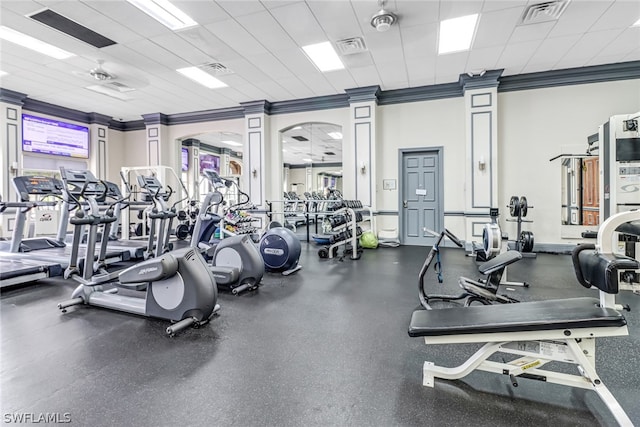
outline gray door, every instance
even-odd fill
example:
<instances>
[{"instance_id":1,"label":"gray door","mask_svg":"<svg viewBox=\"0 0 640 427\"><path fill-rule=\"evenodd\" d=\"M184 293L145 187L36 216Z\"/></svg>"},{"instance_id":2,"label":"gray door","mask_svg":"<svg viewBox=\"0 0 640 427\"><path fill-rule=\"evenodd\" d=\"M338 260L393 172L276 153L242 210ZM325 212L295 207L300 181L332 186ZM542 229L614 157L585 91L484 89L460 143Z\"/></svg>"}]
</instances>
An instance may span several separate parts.
<instances>
[{"instance_id":1,"label":"gray door","mask_svg":"<svg viewBox=\"0 0 640 427\"><path fill-rule=\"evenodd\" d=\"M401 153L402 170L401 218L402 239L403 244L424 246L435 244L436 238L426 230L432 230L439 234L442 230L443 225L442 190L442 181L440 159L440 150L413 151L406 151Z\"/></svg>"}]
</instances>

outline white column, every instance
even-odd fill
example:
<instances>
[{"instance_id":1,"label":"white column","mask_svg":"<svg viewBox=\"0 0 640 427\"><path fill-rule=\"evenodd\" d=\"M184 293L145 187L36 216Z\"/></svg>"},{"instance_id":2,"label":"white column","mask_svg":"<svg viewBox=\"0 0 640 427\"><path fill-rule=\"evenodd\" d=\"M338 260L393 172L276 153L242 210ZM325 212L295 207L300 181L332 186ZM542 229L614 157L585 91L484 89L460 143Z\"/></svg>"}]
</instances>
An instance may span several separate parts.
<instances>
[{"instance_id":1,"label":"white column","mask_svg":"<svg viewBox=\"0 0 640 427\"><path fill-rule=\"evenodd\" d=\"M489 207L498 208L498 102L497 92L498 80L502 70L487 72L477 76L460 75L460 82L463 87L465 102L466 143L465 180L466 195L465 210L466 240L471 241L482 237L483 228L485 223L489 222Z\"/></svg>"},{"instance_id":2,"label":"white column","mask_svg":"<svg viewBox=\"0 0 640 427\"><path fill-rule=\"evenodd\" d=\"M0 142L0 164L2 168L0 175L0 194L5 201L14 201L18 199L13 189L12 181L13 177L17 176L21 168L20 160L21 156L22 122L21 124L22 110L22 105L27 96L26 94L0 88ZM11 215L5 215L2 217L8 217Z\"/></svg>"},{"instance_id":3,"label":"white column","mask_svg":"<svg viewBox=\"0 0 640 427\"><path fill-rule=\"evenodd\" d=\"M89 169L93 171L98 179L107 179L108 171L108 160L109 156L108 145L108 133L110 117L94 113L90 113L90 119L89 132L90 136L89 159Z\"/></svg>"},{"instance_id":4,"label":"white column","mask_svg":"<svg viewBox=\"0 0 640 427\"><path fill-rule=\"evenodd\" d=\"M268 151L270 147L269 134L269 117L266 113L269 105L267 101L257 101L253 102L241 103L244 109L245 117L245 134L243 152L243 187L249 195L252 203L261 209L268 198L266 194L267 185L277 180L281 180L281 172L280 167L270 167Z\"/></svg>"},{"instance_id":5,"label":"white column","mask_svg":"<svg viewBox=\"0 0 640 427\"><path fill-rule=\"evenodd\" d=\"M352 148L354 155L354 165L343 165L343 176L348 177L350 173L354 178L355 188L354 198L361 201L366 206L371 206L375 211L377 190L376 171L376 148L377 144L376 137L377 96L380 89L377 85L363 88L345 90L349 96L350 108L350 119L352 126L352 140L350 144L343 140L343 150ZM342 181L347 182L348 178ZM346 196L349 197L349 191Z\"/></svg>"}]
</instances>

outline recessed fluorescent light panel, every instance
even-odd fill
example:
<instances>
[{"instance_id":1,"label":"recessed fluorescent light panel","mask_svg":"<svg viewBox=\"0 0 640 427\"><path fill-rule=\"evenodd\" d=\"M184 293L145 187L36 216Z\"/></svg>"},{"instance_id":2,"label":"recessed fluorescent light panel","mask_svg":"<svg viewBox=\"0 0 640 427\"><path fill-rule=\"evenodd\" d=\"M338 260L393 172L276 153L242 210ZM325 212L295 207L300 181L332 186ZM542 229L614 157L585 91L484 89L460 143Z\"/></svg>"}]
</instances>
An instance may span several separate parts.
<instances>
[{"instance_id":1,"label":"recessed fluorescent light panel","mask_svg":"<svg viewBox=\"0 0 640 427\"><path fill-rule=\"evenodd\" d=\"M225 83L221 81L197 67L187 67L185 68L177 69L178 72L198 83L208 88L212 89L226 87L228 86Z\"/></svg>"},{"instance_id":2,"label":"recessed fluorescent light panel","mask_svg":"<svg viewBox=\"0 0 640 427\"><path fill-rule=\"evenodd\" d=\"M308 158L304 158L300 160L303 160L301 161L308 162L312 162L312 159Z\"/></svg>"},{"instance_id":3,"label":"recessed fluorescent light panel","mask_svg":"<svg viewBox=\"0 0 640 427\"><path fill-rule=\"evenodd\" d=\"M441 21L440 26L438 54L443 54L462 51L469 49L474 35L478 18L478 14L474 14Z\"/></svg>"},{"instance_id":4,"label":"recessed fluorescent light panel","mask_svg":"<svg viewBox=\"0 0 640 427\"><path fill-rule=\"evenodd\" d=\"M130 3L172 30L179 30L199 25L194 20L181 10L167 0L126 0Z\"/></svg>"},{"instance_id":5,"label":"recessed fluorescent light panel","mask_svg":"<svg viewBox=\"0 0 640 427\"><path fill-rule=\"evenodd\" d=\"M344 69L344 65L329 41L305 46L301 47L309 58L321 72L333 71L334 70Z\"/></svg>"},{"instance_id":6,"label":"recessed fluorescent light panel","mask_svg":"<svg viewBox=\"0 0 640 427\"><path fill-rule=\"evenodd\" d=\"M7 72L0 70L0 77L8 75L8 72Z\"/></svg>"},{"instance_id":7,"label":"recessed fluorescent light panel","mask_svg":"<svg viewBox=\"0 0 640 427\"><path fill-rule=\"evenodd\" d=\"M5 26L0 26L0 39L2 39L19 45L57 59L66 59L75 56L75 54L66 51L22 33Z\"/></svg>"},{"instance_id":8,"label":"recessed fluorescent light panel","mask_svg":"<svg viewBox=\"0 0 640 427\"><path fill-rule=\"evenodd\" d=\"M340 132L329 132L328 135L329 136L333 139L339 140L337 139L342 139L342 133Z\"/></svg>"},{"instance_id":9,"label":"recessed fluorescent light panel","mask_svg":"<svg viewBox=\"0 0 640 427\"><path fill-rule=\"evenodd\" d=\"M639 19L631 26L634 27L639 27L640 25L640 19Z\"/></svg>"},{"instance_id":10,"label":"recessed fluorescent light panel","mask_svg":"<svg viewBox=\"0 0 640 427\"><path fill-rule=\"evenodd\" d=\"M221 140L220 142L227 145L234 146L241 146L244 144L235 141L229 140Z\"/></svg>"}]
</instances>

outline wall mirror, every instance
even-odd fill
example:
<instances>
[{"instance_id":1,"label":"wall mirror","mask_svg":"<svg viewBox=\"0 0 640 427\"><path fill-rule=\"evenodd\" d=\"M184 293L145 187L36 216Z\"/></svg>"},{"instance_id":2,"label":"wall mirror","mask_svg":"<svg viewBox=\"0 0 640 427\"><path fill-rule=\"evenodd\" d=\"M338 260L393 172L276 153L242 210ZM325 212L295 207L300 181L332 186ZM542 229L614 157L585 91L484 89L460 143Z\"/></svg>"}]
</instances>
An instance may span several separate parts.
<instances>
[{"instance_id":1,"label":"wall mirror","mask_svg":"<svg viewBox=\"0 0 640 427\"><path fill-rule=\"evenodd\" d=\"M333 193L342 192L343 185L342 152L342 127L336 124L317 122L306 122L284 129L280 131L280 144L282 149L283 167L283 191L286 199L295 198L303 200L308 199L319 199L326 198Z\"/></svg>"},{"instance_id":2,"label":"wall mirror","mask_svg":"<svg viewBox=\"0 0 640 427\"><path fill-rule=\"evenodd\" d=\"M234 180L242 189L243 157L243 138L240 133L217 131L193 135L182 139L182 178L188 186L191 197L201 200L212 190L210 183L202 176L202 169L214 169L220 176ZM225 194L225 200L232 205L237 201L237 188L234 186L229 189L222 189L229 194Z\"/></svg>"}]
</instances>

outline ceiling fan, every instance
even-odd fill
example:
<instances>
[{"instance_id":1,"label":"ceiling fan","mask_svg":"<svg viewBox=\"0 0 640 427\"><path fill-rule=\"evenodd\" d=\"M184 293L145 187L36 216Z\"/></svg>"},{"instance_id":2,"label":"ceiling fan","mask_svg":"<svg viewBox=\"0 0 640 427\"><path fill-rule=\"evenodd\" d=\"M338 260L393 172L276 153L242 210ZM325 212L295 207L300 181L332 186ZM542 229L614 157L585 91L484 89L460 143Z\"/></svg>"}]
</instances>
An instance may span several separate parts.
<instances>
[{"instance_id":1,"label":"ceiling fan","mask_svg":"<svg viewBox=\"0 0 640 427\"><path fill-rule=\"evenodd\" d=\"M139 89L149 84L147 79L138 75L122 66L112 63L105 64L104 59L97 59L97 66L85 71L81 71L73 70L73 74L84 78L87 83L92 81L94 86L97 85L106 86L112 89L116 89L120 92L127 92Z\"/></svg>"}]
</instances>

